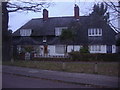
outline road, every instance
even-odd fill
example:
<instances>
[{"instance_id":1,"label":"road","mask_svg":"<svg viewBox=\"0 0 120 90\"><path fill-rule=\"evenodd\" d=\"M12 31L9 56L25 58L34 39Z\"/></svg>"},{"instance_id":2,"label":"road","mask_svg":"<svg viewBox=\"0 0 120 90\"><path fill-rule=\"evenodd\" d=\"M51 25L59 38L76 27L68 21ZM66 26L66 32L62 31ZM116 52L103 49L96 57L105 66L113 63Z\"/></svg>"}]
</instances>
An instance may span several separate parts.
<instances>
[{"instance_id":1,"label":"road","mask_svg":"<svg viewBox=\"0 0 120 90\"><path fill-rule=\"evenodd\" d=\"M7 74L3 73L2 88L86 88L86 86L79 85L67 83L61 82L56 81L46 80L35 78L28 77L20 76L9 74Z\"/></svg>"}]
</instances>

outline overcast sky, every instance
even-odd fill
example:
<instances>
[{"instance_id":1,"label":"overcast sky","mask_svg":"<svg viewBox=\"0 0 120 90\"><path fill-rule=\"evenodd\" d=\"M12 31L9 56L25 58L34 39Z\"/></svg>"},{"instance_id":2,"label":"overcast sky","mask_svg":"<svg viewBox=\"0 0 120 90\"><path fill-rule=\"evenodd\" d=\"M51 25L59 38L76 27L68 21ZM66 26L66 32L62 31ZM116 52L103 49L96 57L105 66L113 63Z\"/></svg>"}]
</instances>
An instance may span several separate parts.
<instances>
[{"instance_id":1,"label":"overcast sky","mask_svg":"<svg viewBox=\"0 0 120 90\"><path fill-rule=\"evenodd\" d=\"M74 7L75 3L79 6L80 10L79 9L80 15L80 16L87 15L89 15L89 12L90 14L93 8L93 6L95 2L82 2L79 0L75 0L72 2L53 2L55 3L51 5L48 9L49 13L49 17L56 17L69 16L73 16L74 14ZM9 29L13 30L13 32L15 31L23 25L33 18L42 18L42 16L43 12L37 12L39 13L31 12L26 13L28 12L11 12L13 13L9 13Z\"/></svg>"}]
</instances>

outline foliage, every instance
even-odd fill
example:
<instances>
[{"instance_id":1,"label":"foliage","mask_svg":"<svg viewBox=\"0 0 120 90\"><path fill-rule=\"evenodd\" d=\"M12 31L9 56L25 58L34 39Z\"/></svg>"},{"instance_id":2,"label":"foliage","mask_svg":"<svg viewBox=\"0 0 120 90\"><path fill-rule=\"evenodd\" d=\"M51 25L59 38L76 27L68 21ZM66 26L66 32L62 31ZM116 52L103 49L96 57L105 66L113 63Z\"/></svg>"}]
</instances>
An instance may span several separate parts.
<instances>
[{"instance_id":1,"label":"foliage","mask_svg":"<svg viewBox=\"0 0 120 90\"><path fill-rule=\"evenodd\" d=\"M24 51L25 52L29 52L29 53L33 51L35 49L31 46L25 46L23 47Z\"/></svg>"},{"instance_id":2,"label":"foliage","mask_svg":"<svg viewBox=\"0 0 120 90\"><path fill-rule=\"evenodd\" d=\"M73 32L69 29L64 29L63 28L62 33L60 37L60 39L65 41L69 42L73 40L74 36Z\"/></svg>"},{"instance_id":3,"label":"foliage","mask_svg":"<svg viewBox=\"0 0 120 90\"><path fill-rule=\"evenodd\" d=\"M89 48L88 47L84 47L84 46L80 48L80 53L89 53Z\"/></svg>"},{"instance_id":4,"label":"foliage","mask_svg":"<svg viewBox=\"0 0 120 90\"><path fill-rule=\"evenodd\" d=\"M71 56L72 60L77 61L119 61L120 59L120 55L118 54L103 54L97 53L93 54L89 53L81 53L77 51L78 52L70 52L69 55ZM97 57L97 58L96 59L96 57Z\"/></svg>"},{"instance_id":5,"label":"foliage","mask_svg":"<svg viewBox=\"0 0 120 90\"><path fill-rule=\"evenodd\" d=\"M120 0L116 0L115 2L112 0L107 1L109 2L105 1L103 3L110 9L109 13L113 16L112 19L109 19L109 25L117 31L119 31L120 27L119 27L115 25L113 25L115 24L111 22L116 22L116 19L117 21L120 16L120 9L119 11L120 7Z\"/></svg>"},{"instance_id":6,"label":"foliage","mask_svg":"<svg viewBox=\"0 0 120 90\"><path fill-rule=\"evenodd\" d=\"M2 47L3 45L2 51L3 53L2 60L10 60L11 58L11 48L10 48L12 45L12 41L11 37L10 39L11 35L9 35L8 27L9 15L7 15L11 12L22 11L30 11L37 12L41 12L41 9L46 7L47 8L49 7L51 3L41 2L28 2L24 1L12 2L12 0L9 0L5 2L0 3L3 5L1 5L2 7ZM6 56L7 54L7 58Z\"/></svg>"},{"instance_id":7,"label":"foliage","mask_svg":"<svg viewBox=\"0 0 120 90\"><path fill-rule=\"evenodd\" d=\"M108 7L106 7L108 6L103 3L99 4L96 4L94 5L92 15L96 16L100 16L103 20L107 21L109 18L109 12L107 12Z\"/></svg>"},{"instance_id":8,"label":"foliage","mask_svg":"<svg viewBox=\"0 0 120 90\"><path fill-rule=\"evenodd\" d=\"M120 37L116 42L116 46L120 46Z\"/></svg>"},{"instance_id":9,"label":"foliage","mask_svg":"<svg viewBox=\"0 0 120 90\"><path fill-rule=\"evenodd\" d=\"M7 1L7 6L6 7L8 8L8 12L14 12L22 10L23 11L30 11L37 12L41 12L42 7L43 8L47 8L52 4L49 2L28 2L24 1L14 2L9 1L8 3Z\"/></svg>"}]
</instances>

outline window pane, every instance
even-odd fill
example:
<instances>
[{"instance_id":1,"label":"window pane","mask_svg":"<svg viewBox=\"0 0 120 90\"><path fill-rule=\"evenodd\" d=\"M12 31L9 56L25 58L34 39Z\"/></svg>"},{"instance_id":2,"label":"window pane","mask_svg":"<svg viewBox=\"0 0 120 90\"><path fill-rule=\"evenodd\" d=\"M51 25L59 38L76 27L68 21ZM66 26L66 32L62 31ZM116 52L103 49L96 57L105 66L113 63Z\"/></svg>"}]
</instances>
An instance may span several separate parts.
<instances>
[{"instance_id":1,"label":"window pane","mask_svg":"<svg viewBox=\"0 0 120 90\"><path fill-rule=\"evenodd\" d=\"M99 49L97 50L101 51L101 45L99 45Z\"/></svg>"},{"instance_id":2,"label":"window pane","mask_svg":"<svg viewBox=\"0 0 120 90\"><path fill-rule=\"evenodd\" d=\"M99 29L99 36L101 33L101 29Z\"/></svg>"},{"instance_id":3,"label":"window pane","mask_svg":"<svg viewBox=\"0 0 120 90\"><path fill-rule=\"evenodd\" d=\"M94 44L92 47L93 52L95 48L94 49Z\"/></svg>"},{"instance_id":4,"label":"window pane","mask_svg":"<svg viewBox=\"0 0 120 90\"><path fill-rule=\"evenodd\" d=\"M102 29L100 29L100 33L102 36Z\"/></svg>"},{"instance_id":5,"label":"window pane","mask_svg":"<svg viewBox=\"0 0 120 90\"><path fill-rule=\"evenodd\" d=\"M95 28L94 30L94 35L96 35L96 31L97 32Z\"/></svg>"},{"instance_id":6,"label":"window pane","mask_svg":"<svg viewBox=\"0 0 120 90\"><path fill-rule=\"evenodd\" d=\"M94 35L94 29L91 29L92 35Z\"/></svg>"},{"instance_id":7,"label":"window pane","mask_svg":"<svg viewBox=\"0 0 120 90\"><path fill-rule=\"evenodd\" d=\"M30 36L32 32L31 29L21 29L20 31L20 35L23 36Z\"/></svg>"},{"instance_id":8,"label":"window pane","mask_svg":"<svg viewBox=\"0 0 120 90\"><path fill-rule=\"evenodd\" d=\"M92 29L88 29L88 36L102 36L102 29L100 28L90 28Z\"/></svg>"},{"instance_id":9,"label":"window pane","mask_svg":"<svg viewBox=\"0 0 120 90\"><path fill-rule=\"evenodd\" d=\"M97 28L97 35L99 35L99 28Z\"/></svg>"},{"instance_id":10,"label":"window pane","mask_svg":"<svg viewBox=\"0 0 120 90\"><path fill-rule=\"evenodd\" d=\"M55 52L59 54L64 54L65 49L64 45L58 45L56 46L55 47Z\"/></svg>"},{"instance_id":11,"label":"window pane","mask_svg":"<svg viewBox=\"0 0 120 90\"><path fill-rule=\"evenodd\" d=\"M96 46L96 51L99 51L99 45Z\"/></svg>"},{"instance_id":12,"label":"window pane","mask_svg":"<svg viewBox=\"0 0 120 90\"><path fill-rule=\"evenodd\" d=\"M97 35L97 27L95 30L95 35Z\"/></svg>"}]
</instances>

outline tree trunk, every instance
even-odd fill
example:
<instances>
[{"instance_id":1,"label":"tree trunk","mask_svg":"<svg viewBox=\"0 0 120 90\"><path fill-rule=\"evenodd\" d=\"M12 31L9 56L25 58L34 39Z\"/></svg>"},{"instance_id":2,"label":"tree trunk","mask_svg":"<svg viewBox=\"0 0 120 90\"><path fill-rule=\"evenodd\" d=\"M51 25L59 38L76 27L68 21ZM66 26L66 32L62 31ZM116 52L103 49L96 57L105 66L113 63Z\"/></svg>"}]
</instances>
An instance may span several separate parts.
<instances>
[{"instance_id":1,"label":"tree trunk","mask_svg":"<svg viewBox=\"0 0 120 90\"><path fill-rule=\"evenodd\" d=\"M2 2L2 60L10 60L10 34L8 30L8 21L9 19L7 7L7 2Z\"/></svg>"}]
</instances>

